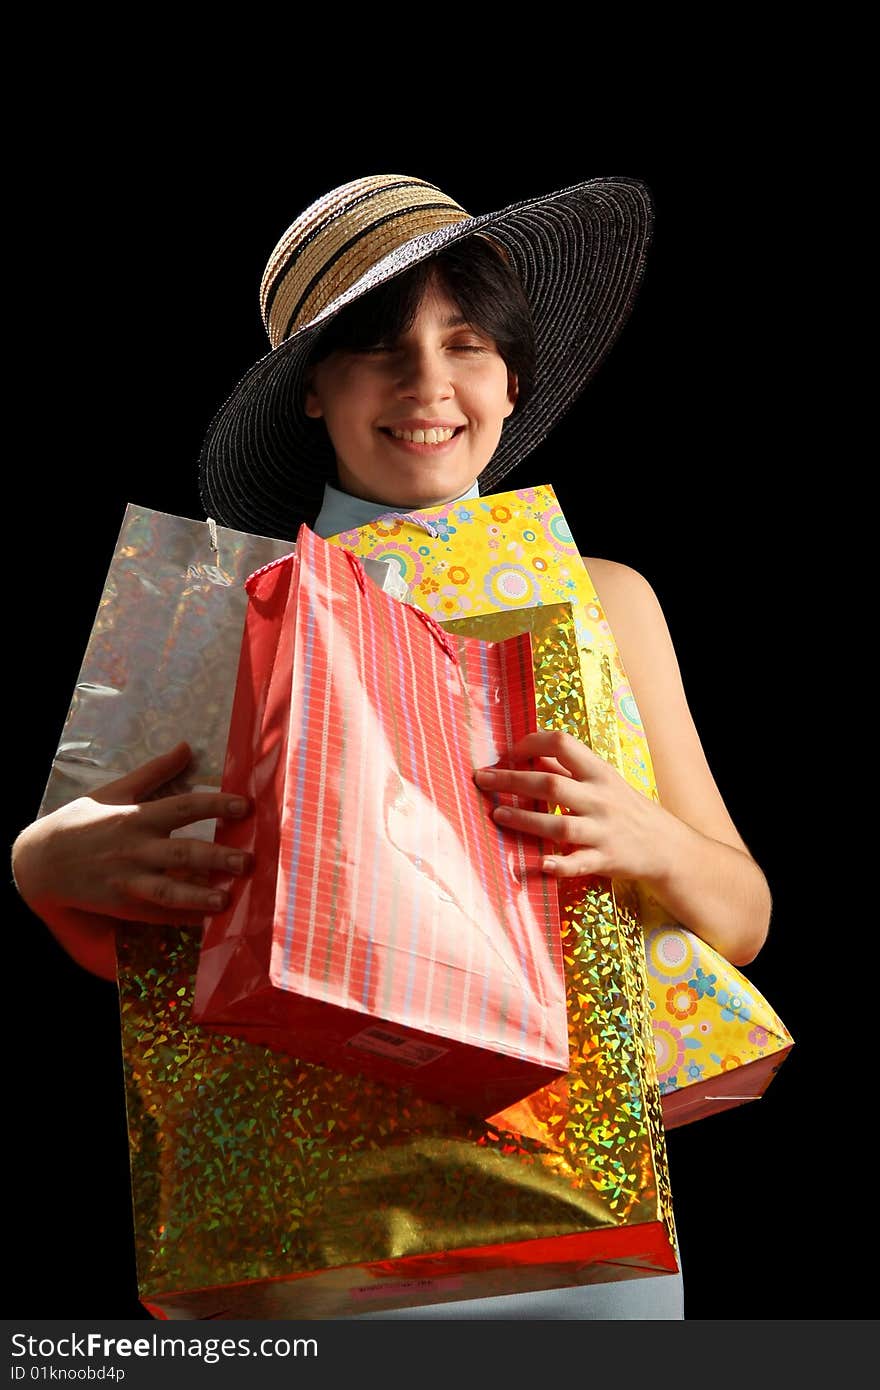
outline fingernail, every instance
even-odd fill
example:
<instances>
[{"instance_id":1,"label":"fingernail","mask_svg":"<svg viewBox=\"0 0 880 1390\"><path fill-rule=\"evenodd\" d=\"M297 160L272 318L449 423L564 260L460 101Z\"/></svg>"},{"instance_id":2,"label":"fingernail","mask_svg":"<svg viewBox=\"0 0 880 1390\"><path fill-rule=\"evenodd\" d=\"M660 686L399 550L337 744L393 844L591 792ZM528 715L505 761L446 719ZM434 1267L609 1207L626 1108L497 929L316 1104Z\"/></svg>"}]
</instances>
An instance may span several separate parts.
<instances>
[{"instance_id":1,"label":"fingernail","mask_svg":"<svg viewBox=\"0 0 880 1390\"><path fill-rule=\"evenodd\" d=\"M227 867L234 872L239 873L243 870L245 861L243 853L231 853L227 856L226 861Z\"/></svg>"},{"instance_id":2,"label":"fingernail","mask_svg":"<svg viewBox=\"0 0 880 1390\"><path fill-rule=\"evenodd\" d=\"M219 909L225 906L225 894L218 892L214 892L209 895L208 902L211 907Z\"/></svg>"},{"instance_id":3,"label":"fingernail","mask_svg":"<svg viewBox=\"0 0 880 1390\"><path fill-rule=\"evenodd\" d=\"M558 861L552 858L545 858L542 863L542 868L544 872L551 873L555 872L558 867Z\"/></svg>"},{"instance_id":4,"label":"fingernail","mask_svg":"<svg viewBox=\"0 0 880 1390\"><path fill-rule=\"evenodd\" d=\"M247 801L240 798L235 798L227 804L227 814L233 816L241 816L247 813L249 806Z\"/></svg>"},{"instance_id":5,"label":"fingernail","mask_svg":"<svg viewBox=\"0 0 880 1390\"><path fill-rule=\"evenodd\" d=\"M496 821L507 822L511 820L513 813L511 809L505 806L500 806L494 809L494 816Z\"/></svg>"},{"instance_id":6,"label":"fingernail","mask_svg":"<svg viewBox=\"0 0 880 1390\"><path fill-rule=\"evenodd\" d=\"M497 780L496 773L490 769L477 769L474 775L476 780L486 785L491 785Z\"/></svg>"}]
</instances>

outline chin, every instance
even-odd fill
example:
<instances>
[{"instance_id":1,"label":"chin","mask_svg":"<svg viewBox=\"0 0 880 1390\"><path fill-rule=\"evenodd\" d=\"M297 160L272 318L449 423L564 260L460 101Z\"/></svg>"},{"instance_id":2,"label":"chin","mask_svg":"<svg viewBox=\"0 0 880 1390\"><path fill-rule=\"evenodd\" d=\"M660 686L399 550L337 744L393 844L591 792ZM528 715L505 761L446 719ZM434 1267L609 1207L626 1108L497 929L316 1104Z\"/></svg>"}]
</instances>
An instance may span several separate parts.
<instances>
[{"instance_id":1,"label":"chin","mask_svg":"<svg viewBox=\"0 0 880 1390\"><path fill-rule=\"evenodd\" d=\"M439 482L432 486L426 479L407 491L412 500L409 505L413 507L420 507L424 508L453 501L460 497L472 487L476 479L469 477L445 485Z\"/></svg>"}]
</instances>

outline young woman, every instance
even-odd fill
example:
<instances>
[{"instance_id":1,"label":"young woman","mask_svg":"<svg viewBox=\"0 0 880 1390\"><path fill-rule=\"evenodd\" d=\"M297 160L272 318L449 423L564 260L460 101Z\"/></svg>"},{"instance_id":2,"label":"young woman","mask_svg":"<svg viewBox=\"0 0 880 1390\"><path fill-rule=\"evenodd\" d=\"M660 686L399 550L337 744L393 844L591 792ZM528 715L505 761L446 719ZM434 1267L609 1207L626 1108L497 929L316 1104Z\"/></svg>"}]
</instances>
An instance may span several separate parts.
<instances>
[{"instance_id":1,"label":"young woman","mask_svg":"<svg viewBox=\"0 0 880 1390\"><path fill-rule=\"evenodd\" d=\"M619 332L638 286L652 226L646 188L632 180L595 180L474 218L434 185L404 176L386 175L346 184L305 210L277 244L263 278L260 301L273 350L246 375L212 422L200 458L201 493L208 513L225 526L292 539L304 519L322 536L333 536L390 511L405 512L489 493L536 446L573 402ZM517 791L568 807L563 817L513 810L504 823L558 842L545 871L561 876L596 874L641 880L675 918L740 966L754 959L766 936L772 905L767 881L735 827L709 769L686 699L668 627L652 587L636 570L604 558L585 559L615 638L648 738L661 804L637 792L612 767L571 736L538 732L510 751L510 767L476 774L487 791ZM226 904L229 878L251 867L219 846L169 833L201 819L249 814L250 807L220 793L157 795L191 760L184 744L25 828L14 845L13 868L20 893L77 962L100 976L115 979L114 921L196 924ZM681 1317L681 1287L677 1275L378 1316ZM537 759L530 771L514 764Z\"/></svg>"}]
</instances>

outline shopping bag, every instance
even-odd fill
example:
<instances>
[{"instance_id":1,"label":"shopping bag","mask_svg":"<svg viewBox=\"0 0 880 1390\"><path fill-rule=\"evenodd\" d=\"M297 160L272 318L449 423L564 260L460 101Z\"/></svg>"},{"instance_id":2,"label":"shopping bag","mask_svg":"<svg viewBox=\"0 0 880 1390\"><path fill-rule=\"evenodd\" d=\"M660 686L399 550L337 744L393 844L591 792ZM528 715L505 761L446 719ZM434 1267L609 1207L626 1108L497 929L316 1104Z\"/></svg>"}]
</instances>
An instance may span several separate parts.
<instances>
[{"instance_id":1,"label":"shopping bag","mask_svg":"<svg viewBox=\"0 0 880 1390\"><path fill-rule=\"evenodd\" d=\"M761 1098L794 1044L793 1036L765 998L736 967L694 933L671 920L660 920L644 934L652 1012L652 1027L666 1128L670 1128Z\"/></svg>"},{"instance_id":2,"label":"shopping bag","mask_svg":"<svg viewBox=\"0 0 880 1390\"><path fill-rule=\"evenodd\" d=\"M291 552L291 541L254 535L128 503L125 510L85 653L37 815L48 813L126 773L185 739L194 751L191 765L160 794L220 788L247 600L244 584L249 574ZM402 595L397 568L367 559L364 564L373 583ZM212 837L213 823L184 829L184 834Z\"/></svg>"},{"instance_id":3,"label":"shopping bag","mask_svg":"<svg viewBox=\"0 0 880 1390\"><path fill-rule=\"evenodd\" d=\"M118 981L139 1297L154 1317L316 1318L657 1274L677 1269L674 1223L640 937L627 885L607 885L568 910L564 938L573 1083L555 1104L551 1087L542 1089L543 1109L528 1116L529 1134L428 1101L405 1088L315 1065L196 1025L191 1013L201 932L124 924L117 928ZM42 810L48 810L186 736L198 752L195 783L220 784L245 610L244 576L286 552L290 544L218 530L214 545L206 524L133 509L120 537ZM561 692L578 659L571 619L554 623L548 608L543 633L533 628L535 687ZM112 692L113 730L106 735L94 684ZM179 721L189 681L198 698L188 723ZM574 691L569 706L574 721L583 696ZM226 714L213 708L227 693Z\"/></svg>"},{"instance_id":4,"label":"shopping bag","mask_svg":"<svg viewBox=\"0 0 880 1390\"><path fill-rule=\"evenodd\" d=\"M362 1312L675 1272L677 1256L659 1088L651 1037L644 954L629 885L571 881L563 934L571 1063L568 1076L487 1121L424 1099L410 1088L299 1061L283 1053L199 1027L191 1013L200 942L194 933L124 931L118 943L140 1295L155 1316L332 1318ZM558 604L517 616L531 636L537 707L557 706L560 725L582 707L571 606Z\"/></svg>"},{"instance_id":5,"label":"shopping bag","mask_svg":"<svg viewBox=\"0 0 880 1390\"><path fill-rule=\"evenodd\" d=\"M452 632L468 632L467 619L494 614L498 618L538 605L572 601L584 705L570 711L570 731L612 764L640 792L659 801L647 737L611 628L552 487L529 487L385 517L332 538L331 543L395 567L412 600ZM646 956L654 1038L666 1126L672 1127L761 1097L793 1046L792 1035L764 997L735 966L669 915L644 883L633 883Z\"/></svg>"},{"instance_id":6,"label":"shopping bag","mask_svg":"<svg viewBox=\"0 0 880 1390\"><path fill-rule=\"evenodd\" d=\"M398 602L364 580L361 563L302 527L295 552L248 579L250 598L229 739L224 790L249 796L257 808L251 822L219 831L222 842L254 852L255 872L232 888L229 908L210 919L203 938L193 1014L197 1021L315 1062L408 1084L418 1094L479 1114L491 1114L568 1071L568 1037L557 897L553 882L540 871L546 844L499 828L473 778L473 769L496 760L505 744L536 728L531 641L527 632L498 643L451 637L419 609Z\"/></svg>"}]
</instances>

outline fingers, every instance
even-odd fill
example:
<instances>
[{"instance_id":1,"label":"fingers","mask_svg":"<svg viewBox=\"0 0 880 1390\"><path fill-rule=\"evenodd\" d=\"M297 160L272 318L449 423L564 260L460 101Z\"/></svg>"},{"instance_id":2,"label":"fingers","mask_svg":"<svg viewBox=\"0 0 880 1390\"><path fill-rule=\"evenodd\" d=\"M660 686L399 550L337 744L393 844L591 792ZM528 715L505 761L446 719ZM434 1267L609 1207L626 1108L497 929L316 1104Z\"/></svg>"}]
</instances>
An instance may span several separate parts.
<instances>
[{"instance_id":1,"label":"fingers","mask_svg":"<svg viewBox=\"0 0 880 1390\"><path fill-rule=\"evenodd\" d=\"M139 766L102 789L97 799L117 804L129 804L141 801L180 773L191 762L192 752L190 745L184 741L168 751Z\"/></svg>"},{"instance_id":2,"label":"fingers","mask_svg":"<svg viewBox=\"0 0 880 1390\"><path fill-rule=\"evenodd\" d=\"M493 820L507 829L538 836L558 844L583 846L590 836L590 823L584 816L560 815L531 811L509 806L497 806L492 811Z\"/></svg>"},{"instance_id":3,"label":"fingers","mask_svg":"<svg viewBox=\"0 0 880 1390\"><path fill-rule=\"evenodd\" d=\"M145 804L142 809L143 815L154 825L165 833L202 820L216 819L240 819L249 814L251 808L248 800L242 797L219 792L190 792L162 798Z\"/></svg>"},{"instance_id":4,"label":"fingers","mask_svg":"<svg viewBox=\"0 0 880 1390\"><path fill-rule=\"evenodd\" d=\"M142 910L131 909L131 917L137 920L147 920L173 922L181 920L180 913L198 914L198 918L225 909L229 903L229 892L215 884L205 886L164 875L145 873L134 874L118 885L120 890L131 903L146 904L151 915L144 916Z\"/></svg>"},{"instance_id":5,"label":"fingers","mask_svg":"<svg viewBox=\"0 0 880 1390\"><path fill-rule=\"evenodd\" d=\"M251 806L246 798L218 792L193 792L170 796L149 801L151 795L180 774L192 761L192 748L183 740L175 748L141 765L96 793L92 793L92 799L111 804L145 804L150 810L152 823L167 831L205 819L235 819L247 815Z\"/></svg>"},{"instance_id":6,"label":"fingers","mask_svg":"<svg viewBox=\"0 0 880 1390\"><path fill-rule=\"evenodd\" d=\"M526 771L498 768L476 770L473 780L481 790L496 793L506 793L543 801L551 805L559 805L571 809L570 802L573 797L580 800L575 793L580 790L580 785L569 774L544 771ZM587 806L580 806L580 810L585 811Z\"/></svg>"},{"instance_id":7,"label":"fingers","mask_svg":"<svg viewBox=\"0 0 880 1390\"><path fill-rule=\"evenodd\" d=\"M542 862L543 872L558 878L586 877L608 875L610 867L605 854L598 846L587 843L595 830L589 819L583 816L536 812L508 806L498 806L493 809L493 819L506 829L537 836L562 847L570 845L575 847L568 852L545 856Z\"/></svg>"},{"instance_id":8,"label":"fingers","mask_svg":"<svg viewBox=\"0 0 880 1390\"><path fill-rule=\"evenodd\" d=\"M153 925L203 927L205 919L217 909L207 911L189 911L183 908L160 908L151 906L149 902L132 900L132 902L114 910L113 916L120 920Z\"/></svg>"},{"instance_id":9,"label":"fingers","mask_svg":"<svg viewBox=\"0 0 880 1390\"><path fill-rule=\"evenodd\" d=\"M197 839L171 838L146 840L139 848L138 861L146 869L163 870L197 884L201 880L210 883L209 874L243 875L253 868L253 855L247 851Z\"/></svg>"},{"instance_id":10,"label":"fingers","mask_svg":"<svg viewBox=\"0 0 880 1390\"><path fill-rule=\"evenodd\" d=\"M543 757L535 757L530 760L536 770L540 770L571 779L573 774L555 759ZM514 761L512 758L508 761Z\"/></svg>"},{"instance_id":11,"label":"fingers","mask_svg":"<svg viewBox=\"0 0 880 1390\"><path fill-rule=\"evenodd\" d=\"M166 869L165 873L170 876L176 878L181 881L195 883L205 886L212 884L215 881L211 874L199 871L187 870Z\"/></svg>"},{"instance_id":12,"label":"fingers","mask_svg":"<svg viewBox=\"0 0 880 1390\"><path fill-rule=\"evenodd\" d=\"M119 891L130 899L151 905L160 911L160 920L180 921L180 912L198 912L202 916L225 909L229 903L229 892L216 881L216 875L237 876L249 873L253 867L253 855L249 852L195 839L172 838L147 840L140 848L138 869L117 885Z\"/></svg>"},{"instance_id":13,"label":"fingers","mask_svg":"<svg viewBox=\"0 0 880 1390\"><path fill-rule=\"evenodd\" d=\"M581 877L607 876L607 867L603 865L601 857L597 850L581 848L568 854L545 857L542 866L545 872L559 879Z\"/></svg>"},{"instance_id":14,"label":"fingers","mask_svg":"<svg viewBox=\"0 0 880 1390\"><path fill-rule=\"evenodd\" d=\"M574 776L587 776L602 760L584 743L565 732L540 730L524 736L507 751L504 760L514 762L534 758L553 759L564 769Z\"/></svg>"}]
</instances>

